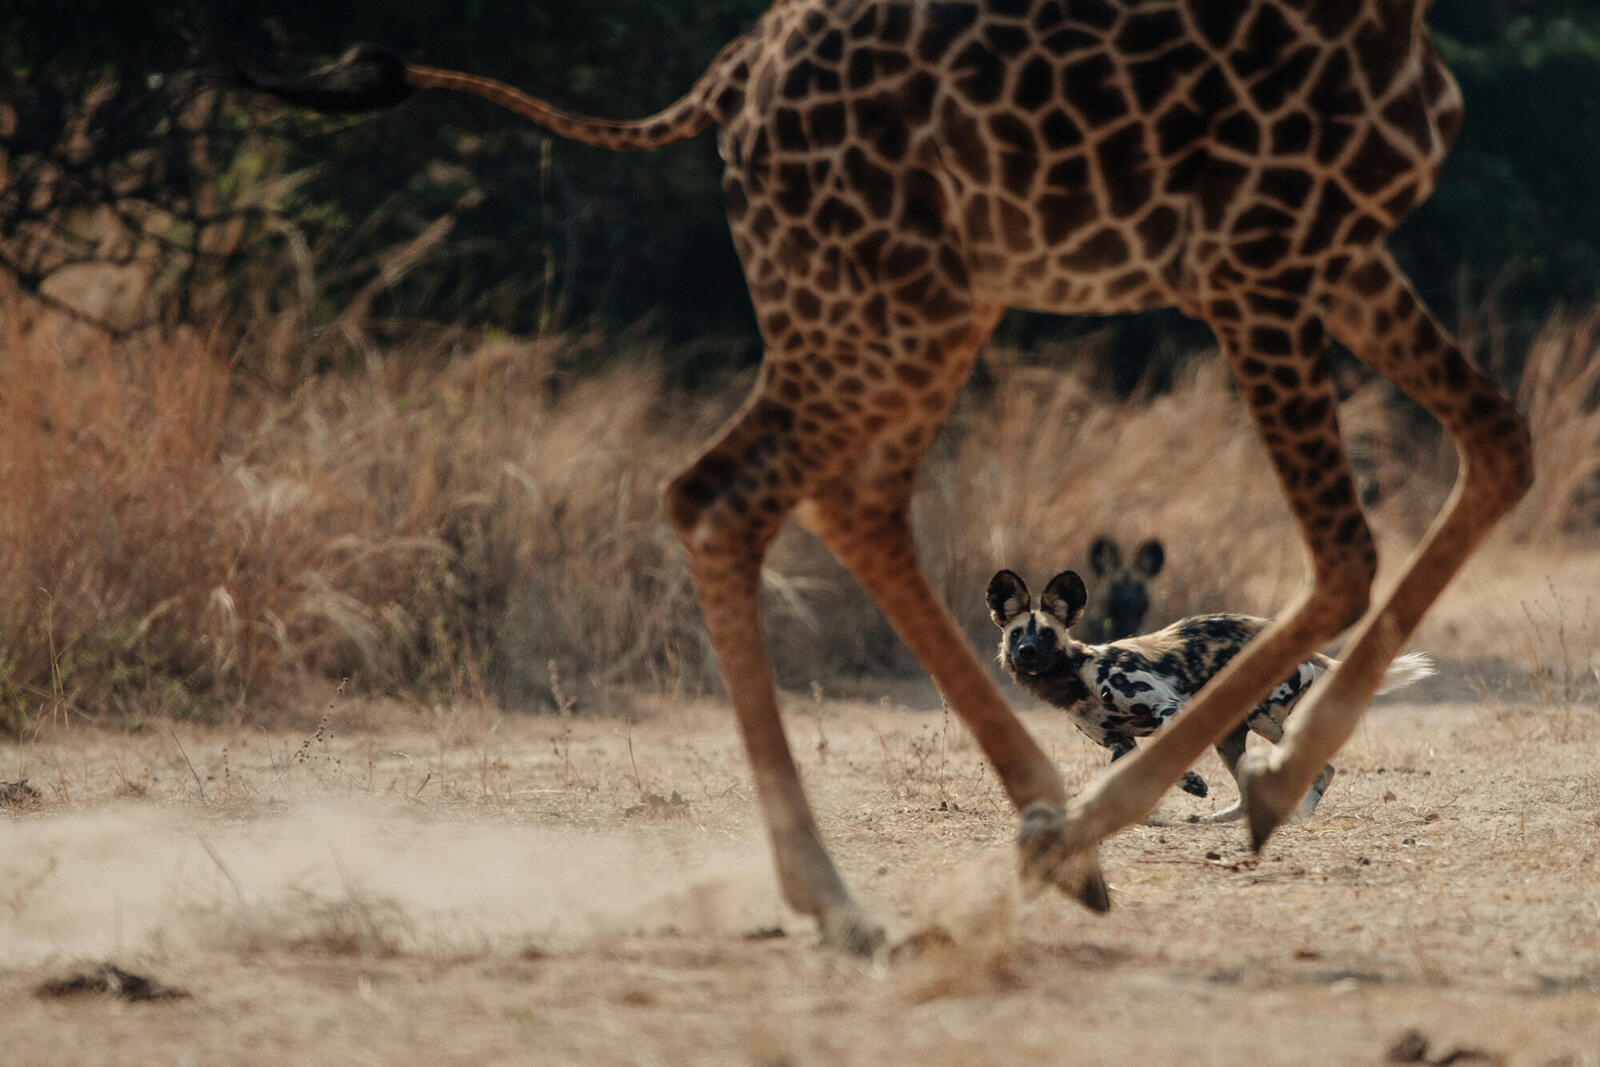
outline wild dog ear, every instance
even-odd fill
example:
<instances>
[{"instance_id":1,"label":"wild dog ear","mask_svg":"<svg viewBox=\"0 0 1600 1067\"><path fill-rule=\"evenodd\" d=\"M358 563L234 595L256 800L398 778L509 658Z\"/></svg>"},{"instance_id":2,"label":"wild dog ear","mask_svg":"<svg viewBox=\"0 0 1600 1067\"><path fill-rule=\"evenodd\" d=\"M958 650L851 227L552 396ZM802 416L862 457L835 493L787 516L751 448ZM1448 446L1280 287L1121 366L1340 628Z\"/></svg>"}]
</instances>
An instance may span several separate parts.
<instances>
[{"instance_id":1,"label":"wild dog ear","mask_svg":"<svg viewBox=\"0 0 1600 1067\"><path fill-rule=\"evenodd\" d=\"M1089 552L1090 564L1095 574L1100 577L1104 577L1111 572L1121 568L1121 555L1117 546L1109 537L1099 536L1092 542Z\"/></svg>"},{"instance_id":2,"label":"wild dog ear","mask_svg":"<svg viewBox=\"0 0 1600 1067\"><path fill-rule=\"evenodd\" d=\"M997 626L1004 628L1014 619L1031 608L1031 595L1022 579L1012 571L1003 569L996 573L989 584L986 595L986 600L991 617Z\"/></svg>"},{"instance_id":3,"label":"wild dog ear","mask_svg":"<svg viewBox=\"0 0 1600 1067\"><path fill-rule=\"evenodd\" d=\"M1065 627L1070 627L1082 616L1087 602L1086 588L1080 576L1069 570L1059 574L1050 580L1041 596L1041 610L1056 619Z\"/></svg>"},{"instance_id":4,"label":"wild dog ear","mask_svg":"<svg viewBox=\"0 0 1600 1067\"><path fill-rule=\"evenodd\" d=\"M1151 578L1161 571L1164 561L1164 549L1159 539L1150 539L1138 548L1134 563L1134 569L1147 578Z\"/></svg>"}]
</instances>

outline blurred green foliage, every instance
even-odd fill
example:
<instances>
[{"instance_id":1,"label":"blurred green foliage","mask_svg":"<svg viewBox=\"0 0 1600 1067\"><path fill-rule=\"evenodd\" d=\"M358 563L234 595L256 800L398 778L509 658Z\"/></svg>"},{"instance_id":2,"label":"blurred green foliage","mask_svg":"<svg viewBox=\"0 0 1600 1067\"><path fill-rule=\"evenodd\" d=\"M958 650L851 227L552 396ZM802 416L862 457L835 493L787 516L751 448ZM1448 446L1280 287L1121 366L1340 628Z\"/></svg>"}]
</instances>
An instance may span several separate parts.
<instances>
[{"instance_id":1,"label":"blurred green foliage","mask_svg":"<svg viewBox=\"0 0 1600 1067\"><path fill-rule=\"evenodd\" d=\"M1467 106L1464 128L1435 193L1397 233L1396 245L1431 300L1448 312L1467 311L1491 299L1523 340L1544 318L1554 303L1592 300L1600 290L1600 123L1600 4L1543 0L1456 0L1434 5L1429 16L1444 57L1460 82Z\"/></svg>"},{"instance_id":2,"label":"blurred green foliage","mask_svg":"<svg viewBox=\"0 0 1600 1067\"><path fill-rule=\"evenodd\" d=\"M655 153L623 156L557 141L484 101L425 93L390 115L329 120L234 97L206 128L213 174L197 174L192 156L171 148L173 103L229 57L301 67L357 41L380 41L421 62L491 74L576 111L615 117L648 115L680 96L719 48L761 12L762 0L607 0L603 3L409 0L384 5L302 0L181 0L171 2L0 0L0 97L18 116L0 135L13 182L10 198L0 189L0 240L14 234L29 162L58 151L72 109L104 78L117 85L116 104L94 128L102 159L165 146L166 166L146 173L147 195L191 206L205 181L237 201L244 176L315 168L306 182L251 209L268 213L224 265L239 271L253 258L283 254L286 233L298 234L313 256L321 313L332 315L375 278L386 260L442 215L456 213L454 228L424 266L375 292L371 314L394 321L465 321L521 333L597 323L609 330L637 329L677 342L714 337L747 361L757 353L752 317L722 219L715 142L709 136ZM1467 121L1439 191L1396 233L1395 248L1447 322L1491 306L1513 340L1526 336L1557 302L1593 298L1600 281L1600 7L1573 0L1443 0L1429 18L1468 99ZM1181 330L1175 317L1126 331L1109 345L1131 374L1175 348L1151 333ZM1016 338L1101 327L1028 320L1007 327ZM77 196L107 197L112 179L79 167Z\"/></svg>"}]
</instances>

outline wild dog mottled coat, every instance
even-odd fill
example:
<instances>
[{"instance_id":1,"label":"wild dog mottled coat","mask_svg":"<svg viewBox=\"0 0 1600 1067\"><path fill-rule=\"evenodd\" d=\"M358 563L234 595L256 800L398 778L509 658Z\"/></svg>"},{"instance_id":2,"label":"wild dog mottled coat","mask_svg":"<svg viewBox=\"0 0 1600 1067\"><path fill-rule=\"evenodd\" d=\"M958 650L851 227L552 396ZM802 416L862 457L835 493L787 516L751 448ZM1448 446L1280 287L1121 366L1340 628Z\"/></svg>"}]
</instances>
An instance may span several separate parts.
<instances>
[{"instance_id":1,"label":"wild dog mottled coat","mask_svg":"<svg viewBox=\"0 0 1600 1067\"><path fill-rule=\"evenodd\" d=\"M1136 738L1147 736L1169 720L1270 621L1229 612L1184 618L1159 631L1102 644L1087 644L1071 638L1069 628L1082 616L1087 599L1084 583L1075 572L1065 571L1050 579L1035 610L1025 583L1013 571L1000 570L991 581L986 597L991 616L1002 631L999 660L1017 683L1051 705L1067 712L1082 732L1110 751L1113 761L1133 750ZM1303 662L1236 727L1216 743L1216 751L1237 783L1237 766L1251 730L1275 743L1282 737L1284 720L1315 679L1336 663L1320 653ZM1386 674L1383 693L1433 674L1431 659L1419 652L1399 656ZM1319 774L1302 808L1308 812L1315 807L1335 772L1330 764ZM1180 784L1185 791L1205 797L1206 783L1191 770ZM1211 817L1219 821L1240 817L1237 804Z\"/></svg>"}]
</instances>

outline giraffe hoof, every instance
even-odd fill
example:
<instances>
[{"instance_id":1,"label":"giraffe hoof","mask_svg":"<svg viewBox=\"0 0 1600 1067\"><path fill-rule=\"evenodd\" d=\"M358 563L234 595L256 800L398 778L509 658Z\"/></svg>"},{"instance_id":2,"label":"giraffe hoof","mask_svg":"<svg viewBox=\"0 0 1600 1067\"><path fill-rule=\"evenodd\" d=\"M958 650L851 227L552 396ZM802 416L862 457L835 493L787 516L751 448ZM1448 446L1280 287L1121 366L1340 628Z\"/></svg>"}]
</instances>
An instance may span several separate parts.
<instances>
[{"instance_id":1,"label":"giraffe hoof","mask_svg":"<svg viewBox=\"0 0 1600 1067\"><path fill-rule=\"evenodd\" d=\"M1111 905L1108 888L1102 872L1096 866L1088 871L1081 881L1074 895L1079 902L1090 910L1100 914L1109 912Z\"/></svg>"},{"instance_id":2,"label":"giraffe hoof","mask_svg":"<svg viewBox=\"0 0 1600 1067\"><path fill-rule=\"evenodd\" d=\"M818 918L822 947L865 959L874 958L885 951L886 939L884 928L852 902L825 909Z\"/></svg>"},{"instance_id":3,"label":"giraffe hoof","mask_svg":"<svg viewBox=\"0 0 1600 1067\"><path fill-rule=\"evenodd\" d=\"M1248 815L1248 821L1252 851L1260 853L1272 834L1283 821L1280 815L1251 806Z\"/></svg>"},{"instance_id":4,"label":"giraffe hoof","mask_svg":"<svg viewBox=\"0 0 1600 1067\"><path fill-rule=\"evenodd\" d=\"M1073 897L1092 911L1103 913L1111 909L1109 893L1095 855L1094 845L1077 841L1079 836L1060 808L1044 802L1034 802L1024 810L1018 837L1022 879L1025 887L1035 889L1050 885Z\"/></svg>"},{"instance_id":5,"label":"giraffe hoof","mask_svg":"<svg viewBox=\"0 0 1600 1067\"><path fill-rule=\"evenodd\" d=\"M1252 849L1259 853L1275 830L1284 823L1295 810L1297 797L1286 786L1280 774L1269 766L1266 753L1248 753L1239 761L1238 770L1240 801L1248 824Z\"/></svg>"}]
</instances>

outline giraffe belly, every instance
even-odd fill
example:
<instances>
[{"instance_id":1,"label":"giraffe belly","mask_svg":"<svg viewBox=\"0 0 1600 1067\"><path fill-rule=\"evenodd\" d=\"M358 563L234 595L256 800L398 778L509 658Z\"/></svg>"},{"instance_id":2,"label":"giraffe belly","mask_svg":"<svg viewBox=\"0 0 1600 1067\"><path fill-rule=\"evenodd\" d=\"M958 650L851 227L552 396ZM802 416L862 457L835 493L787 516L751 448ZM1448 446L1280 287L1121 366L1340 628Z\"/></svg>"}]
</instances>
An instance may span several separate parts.
<instances>
[{"instance_id":1,"label":"giraffe belly","mask_svg":"<svg viewBox=\"0 0 1600 1067\"><path fill-rule=\"evenodd\" d=\"M1142 311L1177 305L1182 302L1158 270L1142 264L1091 270L1064 268L1059 261L1066 253L1048 251L1017 262L1000 251L979 250L974 253L973 285L982 297L1024 310L1060 314L1111 314Z\"/></svg>"}]
</instances>

